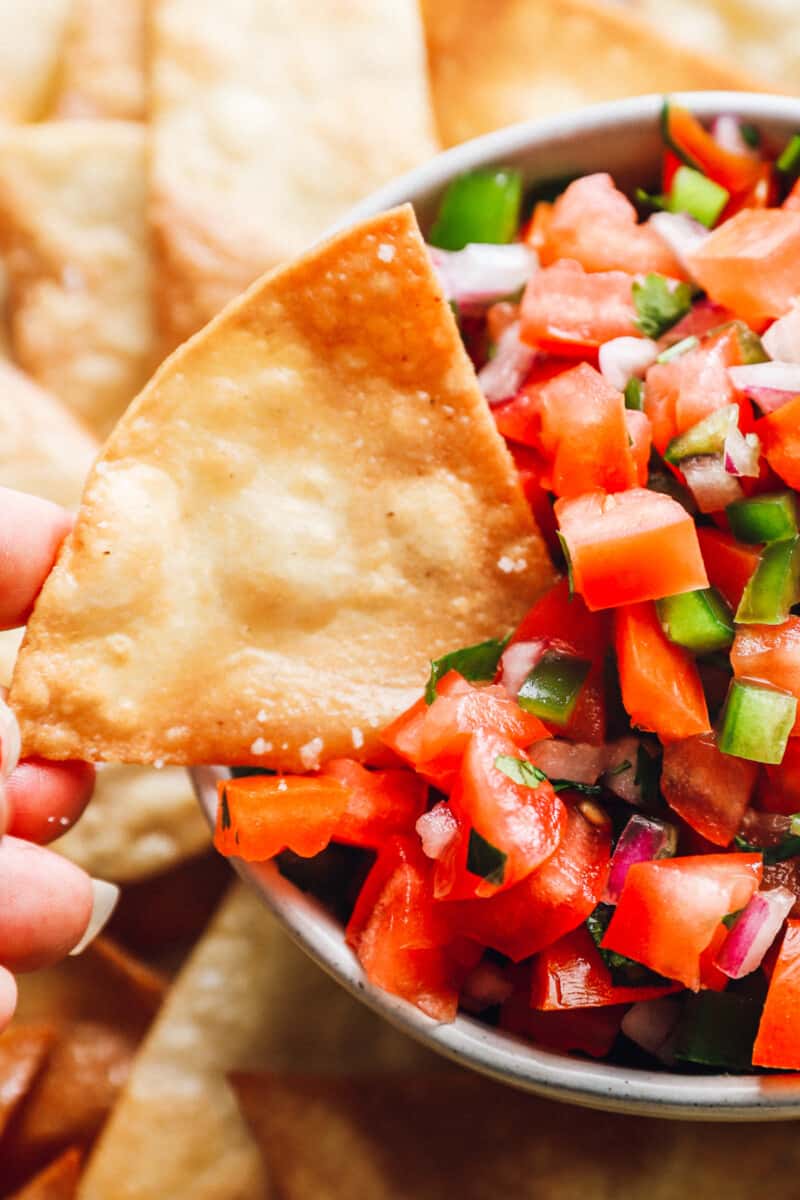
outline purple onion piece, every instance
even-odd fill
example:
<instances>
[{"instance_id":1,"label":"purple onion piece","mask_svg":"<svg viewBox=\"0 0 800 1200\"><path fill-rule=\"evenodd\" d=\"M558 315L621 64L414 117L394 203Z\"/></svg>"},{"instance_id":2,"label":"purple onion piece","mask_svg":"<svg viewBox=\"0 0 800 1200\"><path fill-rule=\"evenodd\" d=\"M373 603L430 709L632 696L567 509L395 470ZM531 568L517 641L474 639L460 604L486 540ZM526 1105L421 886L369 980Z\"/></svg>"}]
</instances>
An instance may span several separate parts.
<instances>
[{"instance_id":1,"label":"purple onion piece","mask_svg":"<svg viewBox=\"0 0 800 1200\"><path fill-rule=\"evenodd\" d=\"M728 375L734 387L750 396L753 391L763 389L789 393L790 398L800 393L800 362L770 361L731 367L728 368Z\"/></svg>"},{"instance_id":2,"label":"purple onion piece","mask_svg":"<svg viewBox=\"0 0 800 1200\"><path fill-rule=\"evenodd\" d=\"M452 252L428 246L430 256L448 300L455 301L462 309L479 309L516 292L525 285L538 266L536 253L522 242L505 244L469 244L463 250Z\"/></svg>"},{"instance_id":3,"label":"purple onion piece","mask_svg":"<svg viewBox=\"0 0 800 1200\"><path fill-rule=\"evenodd\" d=\"M745 139L742 132L742 120L734 114L721 114L712 121L711 132L713 138L722 149L730 153L756 160L760 157L757 148L750 145Z\"/></svg>"},{"instance_id":4,"label":"purple onion piece","mask_svg":"<svg viewBox=\"0 0 800 1200\"><path fill-rule=\"evenodd\" d=\"M513 985L501 968L492 962L480 962L470 973L465 980L460 997L462 1007L471 1012L477 1013L495 1005L504 1003L513 993Z\"/></svg>"},{"instance_id":5,"label":"purple onion piece","mask_svg":"<svg viewBox=\"0 0 800 1200\"><path fill-rule=\"evenodd\" d=\"M655 361L659 352L657 344L649 338L623 336L612 339L600 346L598 359L600 371L608 383L619 391L623 391L631 377L642 378L647 370Z\"/></svg>"},{"instance_id":6,"label":"purple onion piece","mask_svg":"<svg viewBox=\"0 0 800 1200\"><path fill-rule=\"evenodd\" d=\"M516 698L527 677L546 652L548 644L544 639L517 642L508 646L501 657L499 682L504 686L511 696Z\"/></svg>"},{"instance_id":7,"label":"purple onion piece","mask_svg":"<svg viewBox=\"0 0 800 1200\"><path fill-rule=\"evenodd\" d=\"M729 504L743 498L743 492L735 476L727 472L722 453L714 455L702 455L683 460L679 465L700 512L709 513L721 511Z\"/></svg>"},{"instance_id":8,"label":"purple onion piece","mask_svg":"<svg viewBox=\"0 0 800 1200\"><path fill-rule=\"evenodd\" d=\"M603 899L605 903L616 904L622 892L628 871L635 863L646 862L674 855L677 843L677 828L666 822L637 813L631 817L619 838L612 859Z\"/></svg>"},{"instance_id":9,"label":"purple onion piece","mask_svg":"<svg viewBox=\"0 0 800 1200\"><path fill-rule=\"evenodd\" d=\"M683 1008L680 1001L671 997L665 997L653 1000L641 1001L632 1005L622 1018L621 1030L629 1039L646 1051L666 1064L671 1064L673 1060L671 1049L674 1033Z\"/></svg>"},{"instance_id":10,"label":"purple onion piece","mask_svg":"<svg viewBox=\"0 0 800 1200\"><path fill-rule=\"evenodd\" d=\"M521 341L519 336L520 328L519 322L514 322L505 329L498 341L495 355L481 370L478 375L478 381L484 396L490 405L496 405L512 398L523 384L533 364L536 352Z\"/></svg>"},{"instance_id":11,"label":"purple onion piece","mask_svg":"<svg viewBox=\"0 0 800 1200\"><path fill-rule=\"evenodd\" d=\"M761 447L758 437L754 434L743 435L737 426L733 426L728 432L725 439L723 450L723 459L726 472L735 477L750 477L755 478L759 476Z\"/></svg>"},{"instance_id":12,"label":"purple onion piece","mask_svg":"<svg viewBox=\"0 0 800 1200\"><path fill-rule=\"evenodd\" d=\"M784 364L800 364L800 303L795 299L787 313L775 320L762 336L762 345L771 359Z\"/></svg>"},{"instance_id":13,"label":"purple onion piece","mask_svg":"<svg viewBox=\"0 0 800 1200\"><path fill-rule=\"evenodd\" d=\"M448 803L441 801L436 804L427 812L421 815L416 822L415 829L421 840L423 853L429 858L436 860L443 858L458 834L458 822Z\"/></svg>"},{"instance_id":14,"label":"purple onion piece","mask_svg":"<svg viewBox=\"0 0 800 1200\"><path fill-rule=\"evenodd\" d=\"M777 887L770 890L756 893L743 910L728 934L716 958L716 966L732 979L739 979L750 974L759 967L795 902L796 898L788 888Z\"/></svg>"},{"instance_id":15,"label":"purple onion piece","mask_svg":"<svg viewBox=\"0 0 800 1200\"><path fill-rule=\"evenodd\" d=\"M657 212L651 215L648 222L673 253L685 270L689 273L689 254L709 236L710 231L698 221L684 213Z\"/></svg>"}]
</instances>

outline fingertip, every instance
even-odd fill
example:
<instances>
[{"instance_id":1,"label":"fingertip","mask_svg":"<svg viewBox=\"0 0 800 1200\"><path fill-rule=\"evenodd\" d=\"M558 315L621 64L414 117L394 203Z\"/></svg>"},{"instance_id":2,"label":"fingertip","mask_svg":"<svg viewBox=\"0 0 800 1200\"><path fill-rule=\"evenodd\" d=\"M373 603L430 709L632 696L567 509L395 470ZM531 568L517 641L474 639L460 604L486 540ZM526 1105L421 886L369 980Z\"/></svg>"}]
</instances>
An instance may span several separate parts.
<instances>
[{"instance_id":1,"label":"fingertip","mask_svg":"<svg viewBox=\"0 0 800 1200\"><path fill-rule=\"evenodd\" d=\"M22 761L7 779L5 785L8 832L17 837L42 844L47 844L67 832L81 815L91 795L95 777L94 768L89 764L77 761L54 762L38 758L31 758Z\"/></svg>"},{"instance_id":2,"label":"fingertip","mask_svg":"<svg viewBox=\"0 0 800 1200\"><path fill-rule=\"evenodd\" d=\"M35 970L65 956L83 937L92 915L94 897L90 876L61 855L12 836L6 836L0 843L0 964L17 972Z\"/></svg>"},{"instance_id":3,"label":"fingertip","mask_svg":"<svg viewBox=\"0 0 800 1200\"><path fill-rule=\"evenodd\" d=\"M7 1027L13 1017L17 1001L17 986L13 975L3 967L0 967L0 1034Z\"/></svg>"},{"instance_id":4,"label":"fingertip","mask_svg":"<svg viewBox=\"0 0 800 1200\"><path fill-rule=\"evenodd\" d=\"M24 624L44 581L52 566L62 541L72 526L73 518L68 511L53 503L35 496L0 487L0 628L12 628Z\"/></svg>"}]
</instances>

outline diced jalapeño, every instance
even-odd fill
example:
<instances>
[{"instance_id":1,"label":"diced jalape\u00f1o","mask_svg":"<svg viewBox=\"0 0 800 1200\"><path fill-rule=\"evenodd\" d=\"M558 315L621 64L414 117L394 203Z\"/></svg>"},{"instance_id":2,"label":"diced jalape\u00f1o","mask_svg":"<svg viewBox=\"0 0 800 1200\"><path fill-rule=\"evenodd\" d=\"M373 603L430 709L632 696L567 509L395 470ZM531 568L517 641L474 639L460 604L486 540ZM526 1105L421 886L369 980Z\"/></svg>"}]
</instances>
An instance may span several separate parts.
<instances>
[{"instance_id":1,"label":"diced jalape\u00f1o","mask_svg":"<svg viewBox=\"0 0 800 1200\"><path fill-rule=\"evenodd\" d=\"M664 459L673 464L678 464L686 458L720 453L724 446L727 435L738 424L739 408L737 404L731 404L717 410L681 434L671 440L664 454Z\"/></svg>"},{"instance_id":2,"label":"diced jalape\u00f1o","mask_svg":"<svg viewBox=\"0 0 800 1200\"><path fill-rule=\"evenodd\" d=\"M745 680L734 679L731 684L723 713L717 745L722 753L766 764L778 764L782 761L788 738L796 719L797 701L794 696Z\"/></svg>"},{"instance_id":3,"label":"diced jalape\u00f1o","mask_svg":"<svg viewBox=\"0 0 800 1200\"><path fill-rule=\"evenodd\" d=\"M762 552L755 570L748 581L735 615L736 624L781 624L787 620L791 609L800 597L800 582L798 575L800 568L799 537L795 537L767 544Z\"/></svg>"},{"instance_id":4,"label":"diced jalape\u00f1o","mask_svg":"<svg viewBox=\"0 0 800 1200\"><path fill-rule=\"evenodd\" d=\"M738 540L748 543L757 543L777 541L794 537L798 533L796 505L792 491L764 494L730 504L726 510L732 533Z\"/></svg>"},{"instance_id":5,"label":"diced jalape\u00f1o","mask_svg":"<svg viewBox=\"0 0 800 1200\"><path fill-rule=\"evenodd\" d=\"M518 703L523 709L555 724L566 726L574 710L579 694L591 667L591 662L573 656L548 650L527 677L517 696Z\"/></svg>"},{"instance_id":6,"label":"diced jalape\u00f1o","mask_svg":"<svg viewBox=\"0 0 800 1200\"><path fill-rule=\"evenodd\" d=\"M451 182L442 199L437 217L428 237L430 244L446 250L460 250L470 243L489 243L498 244L510 242L517 232L522 194L522 176L518 170L499 168L487 168L468 173L458 177Z\"/></svg>"},{"instance_id":7,"label":"diced jalape\u00f1o","mask_svg":"<svg viewBox=\"0 0 800 1200\"><path fill-rule=\"evenodd\" d=\"M730 193L723 187L691 167L682 164L675 173L669 195L669 211L686 213L707 227L712 228L730 199Z\"/></svg>"},{"instance_id":8,"label":"diced jalape\u00f1o","mask_svg":"<svg viewBox=\"0 0 800 1200\"><path fill-rule=\"evenodd\" d=\"M660 623L668 639L696 654L707 654L726 649L732 644L735 632L731 610L721 595L716 589L711 587L656 600L656 607Z\"/></svg>"},{"instance_id":9,"label":"diced jalape\u00f1o","mask_svg":"<svg viewBox=\"0 0 800 1200\"><path fill-rule=\"evenodd\" d=\"M762 1007L751 998L731 993L708 990L687 997L684 1010L675 1032L674 1054L677 1059L694 1063L733 1070L747 1069L751 1064L752 1052Z\"/></svg>"},{"instance_id":10,"label":"diced jalape\u00f1o","mask_svg":"<svg viewBox=\"0 0 800 1200\"><path fill-rule=\"evenodd\" d=\"M644 385L640 379L633 377L626 384L624 392L624 400L626 409L637 411L642 411L644 406Z\"/></svg>"}]
</instances>

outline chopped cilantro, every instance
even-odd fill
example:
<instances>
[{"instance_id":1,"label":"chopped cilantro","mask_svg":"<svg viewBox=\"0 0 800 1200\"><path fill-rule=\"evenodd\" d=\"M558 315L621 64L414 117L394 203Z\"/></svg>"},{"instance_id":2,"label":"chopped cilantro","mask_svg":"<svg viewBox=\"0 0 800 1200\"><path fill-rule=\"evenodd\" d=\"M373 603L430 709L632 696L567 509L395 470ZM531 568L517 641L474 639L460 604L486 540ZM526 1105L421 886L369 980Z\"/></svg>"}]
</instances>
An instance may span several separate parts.
<instances>
[{"instance_id":1,"label":"chopped cilantro","mask_svg":"<svg viewBox=\"0 0 800 1200\"><path fill-rule=\"evenodd\" d=\"M636 411L642 411L644 404L644 385L640 379L633 377L627 383L624 390L624 400L626 409Z\"/></svg>"},{"instance_id":2,"label":"chopped cilantro","mask_svg":"<svg viewBox=\"0 0 800 1200\"><path fill-rule=\"evenodd\" d=\"M565 561L568 579L568 592L570 601L575 594L573 570L571 558L567 542L561 531L556 531Z\"/></svg>"},{"instance_id":3,"label":"chopped cilantro","mask_svg":"<svg viewBox=\"0 0 800 1200\"><path fill-rule=\"evenodd\" d=\"M493 884L501 884L504 879L507 854L498 849L480 835L476 830L472 829L469 836L467 864L467 870Z\"/></svg>"},{"instance_id":4,"label":"chopped cilantro","mask_svg":"<svg viewBox=\"0 0 800 1200\"><path fill-rule=\"evenodd\" d=\"M231 820L227 796L227 789L223 787L220 798L220 819L221 829L224 831L231 828Z\"/></svg>"},{"instance_id":5,"label":"chopped cilantro","mask_svg":"<svg viewBox=\"0 0 800 1200\"><path fill-rule=\"evenodd\" d=\"M510 635L503 639L492 639L451 652L431 662L431 669L425 692L426 703L432 704L436 697L436 684L450 670L454 670L470 681L492 680L496 673L500 658L509 641Z\"/></svg>"},{"instance_id":6,"label":"chopped cilantro","mask_svg":"<svg viewBox=\"0 0 800 1200\"><path fill-rule=\"evenodd\" d=\"M602 787L597 784L588 784L566 779L552 779L550 781L554 791L559 792L566 790L572 790L585 795L597 795L602 793Z\"/></svg>"},{"instance_id":7,"label":"chopped cilantro","mask_svg":"<svg viewBox=\"0 0 800 1200\"><path fill-rule=\"evenodd\" d=\"M746 853L761 853L765 865L775 864L800 855L800 814L795 814L791 819L789 830L775 846L763 847L749 842L743 836L737 835L734 840L737 849Z\"/></svg>"},{"instance_id":8,"label":"chopped cilantro","mask_svg":"<svg viewBox=\"0 0 800 1200\"><path fill-rule=\"evenodd\" d=\"M629 759L625 759L612 769L606 772L607 777L613 777L618 775L631 768L632 764Z\"/></svg>"},{"instance_id":9,"label":"chopped cilantro","mask_svg":"<svg viewBox=\"0 0 800 1200\"><path fill-rule=\"evenodd\" d=\"M722 924L730 931L736 923L743 910L744 909L738 909L722 917Z\"/></svg>"},{"instance_id":10,"label":"chopped cilantro","mask_svg":"<svg viewBox=\"0 0 800 1200\"><path fill-rule=\"evenodd\" d=\"M634 779L634 784L640 787L642 801L645 806L657 800L659 791L660 767L660 756L652 756L641 742L637 749L636 772Z\"/></svg>"},{"instance_id":11,"label":"chopped cilantro","mask_svg":"<svg viewBox=\"0 0 800 1200\"><path fill-rule=\"evenodd\" d=\"M663 276L655 273L648 273L642 282L634 281L632 288L634 306L637 313L636 326L646 337L657 338L688 313L691 307L691 286L686 283L672 283Z\"/></svg>"},{"instance_id":12,"label":"chopped cilantro","mask_svg":"<svg viewBox=\"0 0 800 1200\"><path fill-rule=\"evenodd\" d=\"M601 943L615 911L614 906L600 903L586 919L586 926L603 960L611 973L613 983L618 986L649 986L663 982L669 982L642 964L621 954L603 947Z\"/></svg>"},{"instance_id":13,"label":"chopped cilantro","mask_svg":"<svg viewBox=\"0 0 800 1200\"><path fill-rule=\"evenodd\" d=\"M500 755L494 759L494 767L499 770L515 782L531 788L538 788L541 783L547 779L546 774L532 763L509 755Z\"/></svg>"},{"instance_id":14,"label":"chopped cilantro","mask_svg":"<svg viewBox=\"0 0 800 1200\"><path fill-rule=\"evenodd\" d=\"M794 134L776 161L776 167L778 171L793 178L797 176L800 172L800 134Z\"/></svg>"}]
</instances>

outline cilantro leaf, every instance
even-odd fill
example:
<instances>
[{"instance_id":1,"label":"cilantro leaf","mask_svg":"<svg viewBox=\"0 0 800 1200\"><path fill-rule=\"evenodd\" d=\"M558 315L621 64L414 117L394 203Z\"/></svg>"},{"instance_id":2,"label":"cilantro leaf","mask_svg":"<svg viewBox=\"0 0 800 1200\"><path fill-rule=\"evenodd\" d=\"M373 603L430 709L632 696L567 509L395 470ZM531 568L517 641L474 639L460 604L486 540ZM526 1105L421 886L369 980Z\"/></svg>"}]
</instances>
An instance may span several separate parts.
<instances>
[{"instance_id":1,"label":"cilantro leaf","mask_svg":"<svg viewBox=\"0 0 800 1200\"><path fill-rule=\"evenodd\" d=\"M636 327L647 337L657 338L688 313L691 307L691 286L686 283L673 283L661 275L649 272L642 281L634 281L632 288L633 300L637 315Z\"/></svg>"},{"instance_id":2,"label":"cilantro leaf","mask_svg":"<svg viewBox=\"0 0 800 1200\"><path fill-rule=\"evenodd\" d=\"M604 962L611 974L613 983L618 986L645 986L670 982L646 966L626 956L601 946L603 939L615 911L614 906L601 903L587 916L585 924Z\"/></svg>"},{"instance_id":3,"label":"cilantro leaf","mask_svg":"<svg viewBox=\"0 0 800 1200\"><path fill-rule=\"evenodd\" d=\"M436 697L436 684L450 670L454 670L470 681L491 681L496 673L500 658L510 639L510 635L503 639L492 639L451 652L431 662L431 669L425 692L426 704L432 704Z\"/></svg>"},{"instance_id":4,"label":"cilantro leaf","mask_svg":"<svg viewBox=\"0 0 800 1200\"><path fill-rule=\"evenodd\" d=\"M509 755L500 755L495 758L494 763L495 768L499 770L515 782L531 788L537 788L548 776L532 763Z\"/></svg>"},{"instance_id":5,"label":"cilantro leaf","mask_svg":"<svg viewBox=\"0 0 800 1200\"><path fill-rule=\"evenodd\" d=\"M467 864L467 870L493 884L501 884L504 879L507 854L498 849L480 835L475 829L471 829L469 837Z\"/></svg>"},{"instance_id":6,"label":"cilantro leaf","mask_svg":"<svg viewBox=\"0 0 800 1200\"><path fill-rule=\"evenodd\" d=\"M227 790L224 786L222 789L219 803L220 807L220 824L223 831L227 830L231 828L231 820L227 795Z\"/></svg>"}]
</instances>

